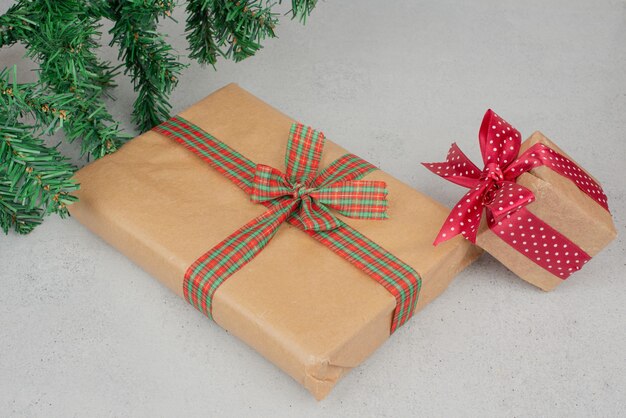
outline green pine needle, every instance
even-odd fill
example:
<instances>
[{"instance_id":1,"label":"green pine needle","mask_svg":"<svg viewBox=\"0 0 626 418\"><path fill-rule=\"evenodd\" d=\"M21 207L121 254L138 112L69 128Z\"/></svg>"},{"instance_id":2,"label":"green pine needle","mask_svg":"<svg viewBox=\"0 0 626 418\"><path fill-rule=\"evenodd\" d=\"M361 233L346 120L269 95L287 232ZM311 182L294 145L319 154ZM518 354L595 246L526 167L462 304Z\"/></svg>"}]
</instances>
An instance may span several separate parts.
<instances>
[{"instance_id":1,"label":"green pine needle","mask_svg":"<svg viewBox=\"0 0 626 418\"><path fill-rule=\"evenodd\" d=\"M168 100L169 95L178 82L179 75L184 66L177 61L178 57L173 54L173 49L156 30L159 19L164 18L170 15L174 6L173 2L166 0L154 0L136 1L114 0L110 2L111 8L110 16L115 23L111 31L113 38L110 46L118 45L120 49L119 58L125 63L125 74L130 74L135 89L138 93L133 112L133 122L143 131L149 130L154 126L169 118L170 106Z\"/></svg>"},{"instance_id":2,"label":"green pine needle","mask_svg":"<svg viewBox=\"0 0 626 418\"><path fill-rule=\"evenodd\" d=\"M307 18L311 13L317 4L317 0L292 0L292 8L291 10L292 18L297 18L304 24Z\"/></svg>"},{"instance_id":3,"label":"green pine needle","mask_svg":"<svg viewBox=\"0 0 626 418\"><path fill-rule=\"evenodd\" d=\"M70 194L79 187L72 179L75 168L53 147L47 147L39 136L60 128L74 109L69 95L46 94L41 87L34 83L18 84L14 78L10 80L8 71L4 70L0 72L0 147L0 227L5 233L12 228L19 233L26 233L41 222L42 217L54 212L62 216L67 215L67 206L77 199ZM31 116L36 122L28 126L19 121L23 116Z\"/></svg>"}]
</instances>

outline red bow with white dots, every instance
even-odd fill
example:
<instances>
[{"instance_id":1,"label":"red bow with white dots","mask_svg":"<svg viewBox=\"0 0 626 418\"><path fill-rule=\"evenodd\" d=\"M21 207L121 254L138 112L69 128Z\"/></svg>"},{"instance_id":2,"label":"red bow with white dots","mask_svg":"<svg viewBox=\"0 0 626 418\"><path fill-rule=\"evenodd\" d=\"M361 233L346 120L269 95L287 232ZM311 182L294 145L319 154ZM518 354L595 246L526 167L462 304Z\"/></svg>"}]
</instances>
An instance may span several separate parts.
<instances>
[{"instance_id":1,"label":"red bow with white dots","mask_svg":"<svg viewBox=\"0 0 626 418\"><path fill-rule=\"evenodd\" d=\"M479 133L480 148L485 167L481 170L460 150L456 143L452 144L444 163L423 163L424 166L436 174L452 182L471 189L457 204L446 220L435 241L435 245L461 234L475 244L477 231L485 207L496 221L533 201L534 197L530 190L515 183L515 179L523 172L528 170L534 165L528 160L516 160L521 144L520 133L508 123L495 114L492 110L488 110L485 115Z\"/></svg>"},{"instance_id":2,"label":"red bow with white dots","mask_svg":"<svg viewBox=\"0 0 626 418\"><path fill-rule=\"evenodd\" d=\"M435 241L435 245L461 234L475 244L477 232L483 213L483 208L487 208L488 222L491 227L535 200L531 191L515 182L516 178L534 167L545 165L574 182L579 188L607 210L607 200L600 186L579 167L575 163L543 144L537 143L517 158L521 143L520 132L489 109L483 119L479 134L480 146L484 164L483 171L474 165L456 144L452 145L444 163L423 163L424 166L436 174L452 182L471 189L457 204L451 212Z\"/></svg>"}]
</instances>

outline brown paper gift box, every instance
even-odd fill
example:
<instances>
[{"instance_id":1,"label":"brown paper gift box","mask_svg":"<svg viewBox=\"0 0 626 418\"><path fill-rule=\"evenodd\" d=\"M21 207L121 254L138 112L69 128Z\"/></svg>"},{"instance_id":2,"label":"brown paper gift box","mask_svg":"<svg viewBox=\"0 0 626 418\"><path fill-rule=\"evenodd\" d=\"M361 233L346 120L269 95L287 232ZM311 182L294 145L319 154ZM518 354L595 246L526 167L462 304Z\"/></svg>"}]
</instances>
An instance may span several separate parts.
<instances>
[{"instance_id":1,"label":"brown paper gift box","mask_svg":"<svg viewBox=\"0 0 626 418\"><path fill-rule=\"evenodd\" d=\"M322 399L346 372L360 363L388 338L395 299L379 284L303 232L284 223L268 246L253 260L232 276L218 289L213 300L213 316L218 324L247 343L307 388L318 399ZM264 210L264 206L252 203L245 193L195 155L174 141L154 132L146 132L125 145L116 153L101 159L78 171L75 178L81 185L78 202L70 207L73 216L182 297L182 285L186 269L202 254ZM480 250L459 238L436 248L431 244L448 209L383 172L375 171L364 178L387 181L390 219L383 221L342 219L413 267L423 277L418 309L438 296L458 273L479 255ZM184 111L181 115L255 162L284 169L284 156L291 119L232 83ZM320 168L347 152L340 147L327 140Z\"/></svg>"},{"instance_id":2,"label":"brown paper gift box","mask_svg":"<svg viewBox=\"0 0 626 418\"><path fill-rule=\"evenodd\" d=\"M581 190L571 181L545 166L539 166L518 177L517 183L531 190L537 199L525 207L593 257L612 241L617 235L611 214ZM550 273L504 242L488 228L483 216L483 221L477 237L476 243L524 280L546 291L552 290L565 281ZM541 143L556 151L582 167L540 132L536 132L521 144L520 155L536 143ZM566 280L574 279L575 274Z\"/></svg>"}]
</instances>

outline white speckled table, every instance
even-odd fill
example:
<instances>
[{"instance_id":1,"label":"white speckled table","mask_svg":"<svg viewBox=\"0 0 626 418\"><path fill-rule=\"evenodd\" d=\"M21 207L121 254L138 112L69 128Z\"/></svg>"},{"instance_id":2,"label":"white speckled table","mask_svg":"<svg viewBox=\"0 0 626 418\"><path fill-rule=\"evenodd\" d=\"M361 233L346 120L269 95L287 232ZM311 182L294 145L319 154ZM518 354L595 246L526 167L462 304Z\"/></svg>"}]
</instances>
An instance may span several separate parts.
<instances>
[{"instance_id":1,"label":"white speckled table","mask_svg":"<svg viewBox=\"0 0 626 418\"><path fill-rule=\"evenodd\" d=\"M418 162L441 159L453 139L477 159L477 133L484 110L491 106L526 135L539 128L604 183L620 237L579 273L552 293L544 293L519 279L487 255L465 271L442 297L425 309L368 360L350 373L321 404L274 366L209 321L75 221L52 217L28 236L0 236L0 416L186 416L623 416L626 406L626 260L624 214L626 210L626 140L626 1L362 1L355 3L330 0L320 3L305 28L285 19L278 28L279 39L269 41L260 55L239 64L220 62L217 72L191 64L172 98L175 113L232 80L291 115L325 131L330 138L446 204L453 204L462 190L428 173ZM129 111L134 97L127 78L121 77L112 111L131 131ZM29 79L33 64L22 60L23 47L0 50L0 67L19 63L21 79ZM185 47L181 24L164 23L171 41L182 52ZM63 145L66 153L77 155L77 146ZM105 57L114 60L117 52L105 48ZM0 0L0 13L12 2Z\"/></svg>"}]
</instances>

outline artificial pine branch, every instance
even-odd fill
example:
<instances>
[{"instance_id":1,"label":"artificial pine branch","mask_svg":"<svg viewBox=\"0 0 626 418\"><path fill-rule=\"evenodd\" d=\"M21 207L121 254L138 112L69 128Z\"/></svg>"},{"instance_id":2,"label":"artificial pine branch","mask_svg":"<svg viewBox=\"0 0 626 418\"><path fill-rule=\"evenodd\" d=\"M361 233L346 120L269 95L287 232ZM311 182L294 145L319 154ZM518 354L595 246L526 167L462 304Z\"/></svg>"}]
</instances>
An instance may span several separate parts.
<instances>
[{"instance_id":1,"label":"artificial pine branch","mask_svg":"<svg viewBox=\"0 0 626 418\"><path fill-rule=\"evenodd\" d=\"M119 131L118 124L107 111L102 98L106 90L114 87L113 78L116 74L111 65L98 59L94 51L98 46L97 40L100 36L98 19L87 13L91 9L81 0L49 1L45 0L21 0L3 17L2 26L12 28L15 39L26 44L27 56L41 64L38 73L40 82L56 94L72 94L81 109L63 126L68 142L81 139L81 152L97 158L115 151L126 137Z\"/></svg>"},{"instance_id":2,"label":"artificial pine branch","mask_svg":"<svg viewBox=\"0 0 626 418\"><path fill-rule=\"evenodd\" d=\"M221 54L227 58L232 58L237 62L253 55L261 48L261 41L268 37L275 37L274 28L277 22L276 13L272 12L271 3L267 0L232 1L226 0L214 0L212 5L216 21L221 23L216 29L215 35L217 44L221 49Z\"/></svg>"},{"instance_id":3,"label":"artificial pine branch","mask_svg":"<svg viewBox=\"0 0 626 418\"><path fill-rule=\"evenodd\" d=\"M125 74L130 74L135 89L138 93L133 112L133 122L143 131L148 130L169 117L170 106L168 101L168 97L172 90L176 86L180 72L185 66L176 61L178 57L172 53L172 48L156 30L159 19L170 15L174 6L174 2L169 0L112 0L111 5L111 14L115 24L111 31L113 38L110 46L117 44L120 48L119 58L125 62Z\"/></svg>"},{"instance_id":4,"label":"artificial pine branch","mask_svg":"<svg viewBox=\"0 0 626 418\"><path fill-rule=\"evenodd\" d=\"M10 187L10 180L5 177L4 174L0 173L0 228L6 234L11 229L20 234L26 234L30 232L38 225L42 222L42 212L38 209L30 209L20 203L20 196L17 191Z\"/></svg>"},{"instance_id":5,"label":"artificial pine branch","mask_svg":"<svg viewBox=\"0 0 626 418\"><path fill-rule=\"evenodd\" d=\"M186 10L188 14L185 28L190 52L189 57L196 60L201 64L208 64L215 67L218 54L222 55L215 39L215 17L213 11L213 6L214 0L188 0Z\"/></svg>"},{"instance_id":6,"label":"artificial pine branch","mask_svg":"<svg viewBox=\"0 0 626 418\"><path fill-rule=\"evenodd\" d=\"M186 24L187 39L190 46L190 58L195 59L202 64L215 65L218 55L240 61L253 55L262 47L261 42L266 38L272 38L276 36L274 30L277 23L277 13L272 12L275 2L268 0L188 0L187 7L188 16ZM290 14L304 23L316 4L318 0L292 0L292 7Z\"/></svg>"},{"instance_id":7,"label":"artificial pine branch","mask_svg":"<svg viewBox=\"0 0 626 418\"><path fill-rule=\"evenodd\" d=\"M26 233L41 222L43 216L50 213L67 214L67 205L76 199L70 193L78 188L71 180L74 169L55 148L45 146L42 136L63 129L66 141L80 140L82 154L98 158L115 151L128 138L108 111L104 99L112 88L120 66L131 77L137 96L132 114L133 122L144 132L169 117L169 97L184 66L158 30L158 21L171 15L175 0L17 0L0 19L0 47L22 43L27 49L27 56L38 64L38 82L17 84L15 77L10 81L7 69L0 69L0 229ZM201 63L215 66L218 56L239 61L253 55L259 50L264 39L274 37L278 14L273 11L277 3L270 0L187 0L186 34L190 51L189 57ZM101 41L100 25L103 18L113 22L111 46L117 46L122 64L116 67L99 59L96 53ZM291 16L304 22L316 4L316 0L291 0Z\"/></svg>"},{"instance_id":8,"label":"artificial pine branch","mask_svg":"<svg viewBox=\"0 0 626 418\"><path fill-rule=\"evenodd\" d=\"M292 6L291 13L293 18L298 18L302 23L306 23L306 19L311 13L317 4L317 0L292 0Z\"/></svg>"},{"instance_id":9,"label":"artificial pine branch","mask_svg":"<svg viewBox=\"0 0 626 418\"><path fill-rule=\"evenodd\" d=\"M0 145L0 227L5 233L11 228L20 233L28 232L42 221L43 216L53 213L63 216L67 215L67 205L77 199L70 194L79 187L71 178L75 169L55 148L47 147L38 135L50 132L61 126L74 109L71 104L72 96L48 94L42 98L42 90L34 83L18 84L14 77L11 83L7 70L0 72L0 120L4 121L1 132ZM18 120L25 115L35 116L35 125L26 125Z\"/></svg>"},{"instance_id":10,"label":"artificial pine branch","mask_svg":"<svg viewBox=\"0 0 626 418\"><path fill-rule=\"evenodd\" d=\"M31 24L31 22L24 22L27 18L27 12L23 10L20 4L15 4L9 8L9 9L4 15L0 16L0 47L13 45L17 40L17 33L21 25L25 23ZM18 24L18 29L13 25Z\"/></svg>"},{"instance_id":11,"label":"artificial pine branch","mask_svg":"<svg viewBox=\"0 0 626 418\"><path fill-rule=\"evenodd\" d=\"M9 183L10 188L18 193L20 203L30 210L40 208L44 214L58 213L64 216L67 212L67 205L76 199L69 193L79 188L71 179L75 169L55 148L46 147L41 139L34 136L31 131L32 127L17 122L10 126L4 126L3 131L3 137L0 143L0 160L4 161L0 171Z\"/></svg>"}]
</instances>

